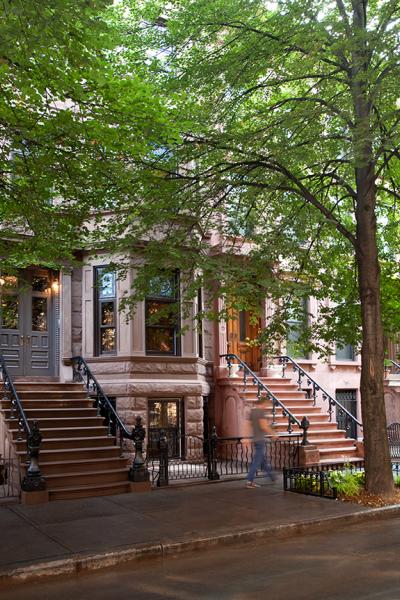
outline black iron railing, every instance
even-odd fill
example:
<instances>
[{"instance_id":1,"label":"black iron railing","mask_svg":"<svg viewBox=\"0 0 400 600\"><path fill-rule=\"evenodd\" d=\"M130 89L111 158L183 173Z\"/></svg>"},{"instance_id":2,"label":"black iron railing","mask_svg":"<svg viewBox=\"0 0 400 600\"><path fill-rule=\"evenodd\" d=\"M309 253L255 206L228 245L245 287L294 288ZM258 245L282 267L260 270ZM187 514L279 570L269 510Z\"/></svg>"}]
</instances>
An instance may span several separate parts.
<instances>
[{"instance_id":1,"label":"black iron railing","mask_svg":"<svg viewBox=\"0 0 400 600\"><path fill-rule=\"evenodd\" d=\"M21 483L21 489L24 491L40 491L46 489L46 482L40 471L39 462L39 454L42 437L37 420L33 421L31 425L29 424L20 399L14 385L6 364L4 357L0 354L0 369L3 385L3 400L10 402L10 419L16 422L18 429L16 441L22 441L25 435L27 454L27 464L26 473Z\"/></svg>"},{"instance_id":2,"label":"black iron railing","mask_svg":"<svg viewBox=\"0 0 400 600\"><path fill-rule=\"evenodd\" d=\"M335 487L331 485L328 472L321 470L314 470L306 468L285 468L283 473L284 489L286 491L290 491L307 495L317 496L326 498L337 499L337 491Z\"/></svg>"},{"instance_id":3,"label":"black iron railing","mask_svg":"<svg viewBox=\"0 0 400 600\"><path fill-rule=\"evenodd\" d=\"M256 387L257 385L257 395L259 399L263 396L272 403L272 425L276 425L277 421L276 420L278 410L282 410L282 416L287 419L288 423L287 430L290 435L293 431L293 425L297 425L303 432L302 445L308 445L307 434L309 423L306 417L305 417L300 421L275 395L259 378L248 366L248 365L235 354L234 353L220 355L220 358L225 358L227 363L228 370L230 375L234 359L239 364L243 374L243 391L246 391L249 378Z\"/></svg>"},{"instance_id":4,"label":"black iron railing","mask_svg":"<svg viewBox=\"0 0 400 600\"><path fill-rule=\"evenodd\" d=\"M344 428L348 433L351 429L352 423L355 429L355 440L358 436L357 431L358 426L362 430L362 423L341 404L338 400L334 398L313 379L294 359L289 356L278 356L276 358L282 367L282 377L284 377L288 365L290 365L294 373L297 374L297 381L298 389L302 391L304 384L311 392L310 398L311 396L314 407L315 405L319 394L324 402L328 401L328 407L329 421L331 421L335 406L336 412L336 416L341 418L344 423Z\"/></svg>"},{"instance_id":5,"label":"black iron railing","mask_svg":"<svg viewBox=\"0 0 400 600\"><path fill-rule=\"evenodd\" d=\"M9 458L0 458L0 498L14 498L19 496L21 488L20 473L20 464L18 460Z\"/></svg>"},{"instance_id":6,"label":"black iron railing","mask_svg":"<svg viewBox=\"0 0 400 600\"><path fill-rule=\"evenodd\" d=\"M400 364L395 361L391 359L386 359L386 361L390 362L392 366L391 369L393 374L400 374ZM385 364L387 364L386 362Z\"/></svg>"},{"instance_id":7,"label":"black iron railing","mask_svg":"<svg viewBox=\"0 0 400 600\"><path fill-rule=\"evenodd\" d=\"M168 431L161 430L158 435L158 441L153 440L152 448L147 457L147 464L153 482L159 487L168 485L173 482L187 480L214 480L239 477L247 474L254 455L254 444L251 437L229 437L221 438L217 436L216 429L213 426L211 436L205 439L200 436L192 435L181 435L179 444L181 455L172 455ZM267 461L274 470L281 470L285 467L294 467L299 465L299 448L301 440L301 434L294 434L281 436L266 437L266 455Z\"/></svg>"},{"instance_id":8,"label":"black iron railing","mask_svg":"<svg viewBox=\"0 0 400 600\"><path fill-rule=\"evenodd\" d=\"M390 455L392 460L400 459L400 423L391 423L387 428L387 432L389 447Z\"/></svg>"},{"instance_id":9,"label":"black iron railing","mask_svg":"<svg viewBox=\"0 0 400 600\"><path fill-rule=\"evenodd\" d=\"M123 448L123 443L124 439L133 441L135 452L129 476L132 481L137 482L149 481L149 475L143 456L143 444L145 437L145 430L142 424L142 418L137 415L135 427L130 431L123 422L114 406L91 371L87 363L84 358L80 356L72 357L73 379L74 382L82 382L86 388L89 396L94 401L98 415L104 418L107 428L109 436L115 438L115 443L119 444L122 454Z\"/></svg>"}]
</instances>

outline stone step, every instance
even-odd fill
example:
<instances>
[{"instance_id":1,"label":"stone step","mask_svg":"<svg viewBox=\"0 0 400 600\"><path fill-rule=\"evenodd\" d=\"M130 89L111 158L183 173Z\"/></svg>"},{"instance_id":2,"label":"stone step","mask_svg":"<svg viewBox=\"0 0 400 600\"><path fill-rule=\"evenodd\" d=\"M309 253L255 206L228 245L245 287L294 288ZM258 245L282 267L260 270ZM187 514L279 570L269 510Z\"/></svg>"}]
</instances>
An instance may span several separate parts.
<instances>
[{"instance_id":1,"label":"stone step","mask_svg":"<svg viewBox=\"0 0 400 600\"><path fill-rule=\"evenodd\" d=\"M54 400L46 399L21 399L21 403L23 407L24 411L30 409L35 411L41 408L68 408L72 409L79 408L93 408L93 400L85 398L80 399L52 399ZM1 405L4 410L10 409L10 400L1 400Z\"/></svg>"},{"instance_id":2,"label":"stone step","mask_svg":"<svg viewBox=\"0 0 400 600\"><path fill-rule=\"evenodd\" d=\"M127 468L127 462L126 458L120 457L106 457L104 458L90 458L78 460L71 460L47 462L40 461L40 470L45 477L52 474L82 472L91 471L89 472Z\"/></svg>"},{"instance_id":3,"label":"stone step","mask_svg":"<svg viewBox=\"0 0 400 600\"><path fill-rule=\"evenodd\" d=\"M84 437L54 438L43 439L41 445L41 450L71 449L75 449L101 447L114 444L114 438L105 436ZM19 451L23 451L26 446L26 441L22 440L20 441L16 440L15 443Z\"/></svg>"},{"instance_id":4,"label":"stone step","mask_svg":"<svg viewBox=\"0 0 400 600\"><path fill-rule=\"evenodd\" d=\"M338 447L341 448L347 447L354 448L354 440L351 438L314 438L312 433L308 436L308 440L310 444L314 444L321 448L329 447L333 449Z\"/></svg>"},{"instance_id":5,"label":"stone step","mask_svg":"<svg viewBox=\"0 0 400 600\"><path fill-rule=\"evenodd\" d=\"M88 400L88 396L86 392L81 387L74 390L37 390L33 391L31 390L21 391L17 390L18 395L23 404L29 400L47 400L45 401L53 400L57 401L62 400L79 399Z\"/></svg>"},{"instance_id":6,"label":"stone step","mask_svg":"<svg viewBox=\"0 0 400 600\"><path fill-rule=\"evenodd\" d=\"M43 417L39 415L37 419L40 429L71 429L77 427L104 427L104 421L103 417L94 415L95 416L81 417L65 417L61 418L57 417L53 418L52 416ZM5 420L11 430L15 427L16 419L7 418ZM33 420L28 414L27 416L28 422Z\"/></svg>"},{"instance_id":7,"label":"stone step","mask_svg":"<svg viewBox=\"0 0 400 600\"><path fill-rule=\"evenodd\" d=\"M331 458L342 459L342 462L346 462L347 458L355 455L357 450L355 446L350 447L344 446L340 447L323 447L319 448L320 456L321 460L325 459L328 463Z\"/></svg>"},{"instance_id":8,"label":"stone step","mask_svg":"<svg viewBox=\"0 0 400 600\"><path fill-rule=\"evenodd\" d=\"M83 485L66 488L66 487L58 489L49 489L49 498L51 501L56 500L72 499L89 497L93 497L128 493L131 491L130 484L127 478L124 480L107 484Z\"/></svg>"},{"instance_id":9,"label":"stone step","mask_svg":"<svg viewBox=\"0 0 400 600\"><path fill-rule=\"evenodd\" d=\"M44 418L56 419L73 418L86 418L90 417L92 418L97 416L97 409L92 407L88 408L51 408L29 409L23 409L29 422L36 420L40 421ZM0 411L5 415L6 420L11 418L11 412L9 409Z\"/></svg>"},{"instance_id":10,"label":"stone step","mask_svg":"<svg viewBox=\"0 0 400 600\"><path fill-rule=\"evenodd\" d=\"M120 448L114 445L109 445L105 446L90 446L84 447L41 449L39 459L39 463L49 463L71 461L88 460L112 458L119 458L121 453ZM25 461L26 455L26 447L17 451L17 454L22 461Z\"/></svg>"},{"instance_id":11,"label":"stone step","mask_svg":"<svg viewBox=\"0 0 400 600\"><path fill-rule=\"evenodd\" d=\"M77 438L98 437L107 436L107 428L103 426L64 428L45 428L42 423L38 423L42 437L42 446L47 440L71 438ZM11 429L14 441L15 439L16 441L20 434L19 429Z\"/></svg>"},{"instance_id":12,"label":"stone step","mask_svg":"<svg viewBox=\"0 0 400 600\"><path fill-rule=\"evenodd\" d=\"M71 473L61 472L57 474L50 474L46 476L47 487L49 490L62 489L81 486L94 485L104 486L103 485L122 481L123 479L128 480L128 467L118 469L97 471L99 470L91 471L73 472Z\"/></svg>"},{"instance_id":13,"label":"stone step","mask_svg":"<svg viewBox=\"0 0 400 600\"><path fill-rule=\"evenodd\" d=\"M14 384L18 394L24 392L29 391L33 392L38 391L42 391L46 392L51 391L84 391L86 394L86 390L82 383L69 382L63 383L57 382L59 383L48 382L50 383L32 382L20 382L16 381Z\"/></svg>"},{"instance_id":14,"label":"stone step","mask_svg":"<svg viewBox=\"0 0 400 600\"><path fill-rule=\"evenodd\" d=\"M279 399L286 399L290 400L303 399L312 402L311 399L306 398L304 391L292 390L277 390L273 392L275 396ZM240 396L244 397L246 400L250 400L258 398L258 391L255 387L255 389L247 389L244 391L240 391ZM267 393L261 389L261 394L264 395Z\"/></svg>"}]
</instances>

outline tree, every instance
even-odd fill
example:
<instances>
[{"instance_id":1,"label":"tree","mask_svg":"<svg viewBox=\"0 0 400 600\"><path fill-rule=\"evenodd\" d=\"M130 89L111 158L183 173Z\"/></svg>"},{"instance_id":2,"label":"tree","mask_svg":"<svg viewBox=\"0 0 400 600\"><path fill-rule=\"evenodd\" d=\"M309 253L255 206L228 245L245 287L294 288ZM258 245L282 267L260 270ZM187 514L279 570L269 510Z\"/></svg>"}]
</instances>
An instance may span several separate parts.
<instances>
[{"instance_id":1,"label":"tree","mask_svg":"<svg viewBox=\"0 0 400 600\"><path fill-rule=\"evenodd\" d=\"M146 83L138 69L128 71L118 58L119 33L114 20L114 11L109 0L13 0L2 0L0 24L0 251L2 272L33 264L39 264L57 268L75 262L75 251L85 245L89 234L88 220L92 212L112 207L114 200L133 187L135 160L145 154L156 132L158 137L164 128L162 108L150 83Z\"/></svg>"},{"instance_id":2,"label":"tree","mask_svg":"<svg viewBox=\"0 0 400 600\"><path fill-rule=\"evenodd\" d=\"M113 223L110 230L122 250L146 233L149 241L143 252L154 269L177 265L194 275L198 266L203 272L194 281L218 279L225 294L236 284L235 297L254 300L267 289L271 297L297 299L308 292L337 301L334 309L327 312L318 332L354 343L360 325L362 362L361 387L367 489L373 493L392 494L393 484L387 441L383 389L384 335L383 324L393 332L393 299L381 306L389 290L398 289L398 224L400 123L399 86L400 9L397 0L278 0L272 3L261 0L180 0L165 3L149 0L130 42L147 57L148 74L169 106L171 117L179 122L183 140L146 159L145 205L140 213L141 225L127 223ZM148 47L165 49L149 61ZM210 230L217 230L224 235L205 239ZM247 258L237 262L238 245ZM155 226L163 244L150 235ZM243 224L256 227L243 231Z\"/></svg>"}]
</instances>

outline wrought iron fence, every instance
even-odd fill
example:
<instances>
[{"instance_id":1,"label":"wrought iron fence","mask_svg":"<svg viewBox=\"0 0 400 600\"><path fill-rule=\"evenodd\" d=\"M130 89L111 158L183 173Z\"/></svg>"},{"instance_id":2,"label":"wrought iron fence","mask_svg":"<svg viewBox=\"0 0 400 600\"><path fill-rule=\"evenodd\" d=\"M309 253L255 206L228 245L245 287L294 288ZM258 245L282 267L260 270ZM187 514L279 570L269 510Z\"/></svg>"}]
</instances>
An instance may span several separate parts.
<instances>
[{"instance_id":1,"label":"wrought iron fence","mask_svg":"<svg viewBox=\"0 0 400 600\"><path fill-rule=\"evenodd\" d=\"M213 433L210 437L205 439L199 436L189 435L181 435L178 445L181 449L181 456L171 456L170 450L171 446L167 431L161 431L157 443L153 440L147 456L147 466L152 482L158 486L168 485L172 482L186 480L217 480L223 478L233 478L243 476L247 473L254 455L254 444L251 437L235 437L219 438L216 434L214 427ZM285 436L266 438L266 458L274 470L281 470L285 467L294 467L299 465L299 448L301 441L301 434L293 434Z\"/></svg>"},{"instance_id":2,"label":"wrought iron fence","mask_svg":"<svg viewBox=\"0 0 400 600\"><path fill-rule=\"evenodd\" d=\"M392 461L400 458L400 423L391 423L387 428L387 432L389 447L390 454Z\"/></svg>"},{"instance_id":3,"label":"wrought iron fence","mask_svg":"<svg viewBox=\"0 0 400 600\"><path fill-rule=\"evenodd\" d=\"M20 462L16 459L10 459L0 458L0 499L6 498L19 497L21 491L20 468Z\"/></svg>"},{"instance_id":4,"label":"wrought iron fence","mask_svg":"<svg viewBox=\"0 0 400 600\"><path fill-rule=\"evenodd\" d=\"M337 495L337 489L331 485L328 471L298 468L291 469L285 468L283 472L284 476L284 490L299 493L327 498L336 499Z\"/></svg>"},{"instance_id":5,"label":"wrought iron fence","mask_svg":"<svg viewBox=\"0 0 400 600\"><path fill-rule=\"evenodd\" d=\"M347 462L309 466L302 468L284 468L283 472L284 490L310 495L333 499L337 498L337 490L334 484L332 484L330 474L337 472L364 472L364 461L360 460L350 463ZM397 486L400 479L400 462L392 461L392 468L393 476Z\"/></svg>"}]
</instances>

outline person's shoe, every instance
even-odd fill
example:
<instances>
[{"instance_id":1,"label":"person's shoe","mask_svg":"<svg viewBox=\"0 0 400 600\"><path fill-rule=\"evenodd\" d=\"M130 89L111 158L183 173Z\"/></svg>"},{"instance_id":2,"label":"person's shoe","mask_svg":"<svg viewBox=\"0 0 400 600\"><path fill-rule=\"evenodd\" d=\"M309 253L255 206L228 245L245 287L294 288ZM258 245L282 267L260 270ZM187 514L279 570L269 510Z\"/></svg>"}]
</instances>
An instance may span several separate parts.
<instances>
[{"instance_id":1,"label":"person's shoe","mask_svg":"<svg viewBox=\"0 0 400 600\"><path fill-rule=\"evenodd\" d=\"M250 481L247 481L246 484L246 488L256 488L261 487L260 485Z\"/></svg>"}]
</instances>

